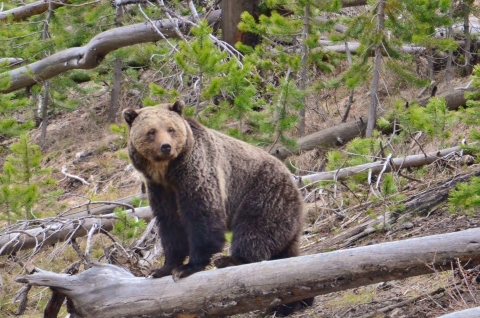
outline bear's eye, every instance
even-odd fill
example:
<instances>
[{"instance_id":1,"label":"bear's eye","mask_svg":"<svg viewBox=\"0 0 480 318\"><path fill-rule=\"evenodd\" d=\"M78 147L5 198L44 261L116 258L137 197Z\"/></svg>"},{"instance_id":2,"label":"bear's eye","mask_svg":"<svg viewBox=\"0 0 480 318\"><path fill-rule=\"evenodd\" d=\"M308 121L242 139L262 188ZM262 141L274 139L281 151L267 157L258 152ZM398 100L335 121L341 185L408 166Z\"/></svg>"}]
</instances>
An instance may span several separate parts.
<instances>
[{"instance_id":1,"label":"bear's eye","mask_svg":"<svg viewBox=\"0 0 480 318\"><path fill-rule=\"evenodd\" d=\"M171 134L173 134L175 131L175 129L170 127L171 128L168 128L167 132Z\"/></svg>"},{"instance_id":2,"label":"bear's eye","mask_svg":"<svg viewBox=\"0 0 480 318\"><path fill-rule=\"evenodd\" d=\"M148 131L147 134L148 137L152 137L155 136L156 130L154 129L152 129Z\"/></svg>"}]
</instances>

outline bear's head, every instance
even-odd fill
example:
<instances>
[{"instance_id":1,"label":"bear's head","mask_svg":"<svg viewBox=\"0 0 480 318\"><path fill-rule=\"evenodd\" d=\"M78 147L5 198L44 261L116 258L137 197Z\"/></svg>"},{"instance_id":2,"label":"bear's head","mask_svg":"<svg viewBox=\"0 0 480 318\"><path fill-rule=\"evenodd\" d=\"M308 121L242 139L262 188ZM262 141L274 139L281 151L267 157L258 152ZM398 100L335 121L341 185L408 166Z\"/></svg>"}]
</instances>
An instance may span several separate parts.
<instances>
[{"instance_id":1,"label":"bear's head","mask_svg":"<svg viewBox=\"0 0 480 318\"><path fill-rule=\"evenodd\" d=\"M182 115L184 106L184 101L178 101L173 104L162 104L157 106L144 108L136 110L132 109L126 109L123 113L125 120L129 127L129 149L130 157L140 155L139 160L147 161L151 164L159 163L173 160L183 152L191 131L189 133L189 127ZM135 158L131 158L135 166Z\"/></svg>"}]
</instances>

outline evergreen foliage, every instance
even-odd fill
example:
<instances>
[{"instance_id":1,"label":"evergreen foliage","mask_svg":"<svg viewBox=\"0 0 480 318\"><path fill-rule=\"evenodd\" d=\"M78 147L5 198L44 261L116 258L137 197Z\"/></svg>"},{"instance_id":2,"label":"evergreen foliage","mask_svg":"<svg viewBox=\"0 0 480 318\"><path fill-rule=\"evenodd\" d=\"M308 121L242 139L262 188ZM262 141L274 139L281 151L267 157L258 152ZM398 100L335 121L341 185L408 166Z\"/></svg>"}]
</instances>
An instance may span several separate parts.
<instances>
[{"instance_id":1,"label":"evergreen foliage","mask_svg":"<svg viewBox=\"0 0 480 318\"><path fill-rule=\"evenodd\" d=\"M7 157L3 167L3 172L0 176L0 186L2 193L2 198L0 198L0 202L5 208L6 215L2 215L2 218L6 218L9 223L14 219L20 218L20 209L23 210L22 218L29 219L37 217L33 209L35 204L42 198L46 198L60 194L60 191L54 191L53 188L56 184L55 179L46 177L39 181L39 177L50 172L50 169L43 169L41 166L41 153L38 146L32 143L26 134L22 134L18 142L12 144L10 148L12 154Z\"/></svg>"},{"instance_id":2,"label":"evergreen foliage","mask_svg":"<svg viewBox=\"0 0 480 318\"><path fill-rule=\"evenodd\" d=\"M120 148L123 148L127 146L128 134L128 127L126 123L121 123L120 125L112 124L109 127L110 131L120 136L121 140L120 144Z\"/></svg>"},{"instance_id":3,"label":"evergreen foliage","mask_svg":"<svg viewBox=\"0 0 480 318\"><path fill-rule=\"evenodd\" d=\"M459 184L456 189L451 191L449 195L449 199L450 211L454 213L459 212L470 215L475 214L479 211L480 205L480 177L472 177L470 181L465 183ZM480 152L480 133L477 127L480 125L480 91L476 91L472 92L465 92L465 96L467 99L467 107L461 110L461 117L464 122L475 127L469 131L470 142L466 145L463 146L466 151L476 155L478 160L478 156ZM480 87L480 65L476 65L474 68L472 77L472 87Z\"/></svg>"},{"instance_id":4,"label":"evergreen foliage","mask_svg":"<svg viewBox=\"0 0 480 318\"><path fill-rule=\"evenodd\" d=\"M116 236L121 237L122 241L122 245L126 245L127 241L140 235L146 227L146 221L137 217L133 217L127 213L125 209L121 208L115 208L114 214L118 219L113 226L113 232Z\"/></svg>"},{"instance_id":5,"label":"evergreen foliage","mask_svg":"<svg viewBox=\"0 0 480 318\"><path fill-rule=\"evenodd\" d=\"M372 5L371 10L350 20L348 31L343 34L332 35L331 39L338 42L353 39L359 41L360 45L357 51L357 56L352 66L345 72L335 79L329 81L328 86L336 86L344 82L348 88L355 88L370 78L373 61L368 58L373 55L373 50L379 45L381 46L386 69L403 81L411 85L420 86L426 86L428 81L417 76L405 67L412 59L412 55L402 53L402 45L409 43L425 47L430 51L436 49L445 50L457 48L457 43L450 38L445 39L432 37L438 28L445 27L451 23L447 13L451 2L447 0L441 1L407 0L409 1L386 1L385 8L386 19L384 29L381 33L377 29L376 19L377 11L376 5Z\"/></svg>"}]
</instances>

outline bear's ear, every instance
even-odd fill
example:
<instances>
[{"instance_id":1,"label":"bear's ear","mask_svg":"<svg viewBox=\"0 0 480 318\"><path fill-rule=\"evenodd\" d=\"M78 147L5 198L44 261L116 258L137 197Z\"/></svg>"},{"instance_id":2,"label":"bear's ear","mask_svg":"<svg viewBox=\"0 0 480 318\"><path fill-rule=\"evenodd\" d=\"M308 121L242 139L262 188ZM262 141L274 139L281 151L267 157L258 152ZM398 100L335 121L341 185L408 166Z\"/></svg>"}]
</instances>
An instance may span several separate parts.
<instances>
[{"instance_id":1,"label":"bear's ear","mask_svg":"<svg viewBox=\"0 0 480 318\"><path fill-rule=\"evenodd\" d=\"M133 122L138 115L138 114L134 109L130 109L130 108L123 111L123 115L125 120L129 126L132 126Z\"/></svg>"},{"instance_id":2,"label":"bear's ear","mask_svg":"<svg viewBox=\"0 0 480 318\"><path fill-rule=\"evenodd\" d=\"M183 114L183 110L185 105L184 101L176 101L173 105L169 106L169 108L170 110L175 112L181 115Z\"/></svg>"}]
</instances>

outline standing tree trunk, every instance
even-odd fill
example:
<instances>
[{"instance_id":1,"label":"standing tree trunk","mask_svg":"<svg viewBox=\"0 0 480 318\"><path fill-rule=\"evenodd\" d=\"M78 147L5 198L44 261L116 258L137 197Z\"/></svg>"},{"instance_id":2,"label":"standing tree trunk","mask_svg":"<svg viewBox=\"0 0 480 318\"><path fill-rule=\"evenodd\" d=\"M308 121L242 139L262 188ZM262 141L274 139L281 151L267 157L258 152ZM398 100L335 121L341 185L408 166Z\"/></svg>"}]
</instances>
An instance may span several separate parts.
<instances>
[{"instance_id":1,"label":"standing tree trunk","mask_svg":"<svg viewBox=\"0 0 480 318\"><path fill-rule=\"evenodd\" d=\"M123 63L121 58L116 58L114 61L114 78L113 87L111 93L111 100L108 117L108 122L115 122L117 112L120 106L119 103L121 87L122 77L122 67Z\"/></svg>"},{"instance_id":2,"label":"standing tree trunk","mask_svg":"<svg viewBox=\"0 0 480 318\"><path fill-rule=\"evenodd\" d=\"M41 132L40 143L42 147L45 147L46 140L46 136L48 121L48 110L49 94L50 82L51 81L47 80L44 83L44 93L42 105L42 127Z\"/></svg>"},{"instance_id":3,"label":"standing tree trunk","mask_svg":"<svg viewBox=\"0 0 480 318\"><path fill-rule=\"evenodd\" d=\"M470 25L469 19L470 11L470 5L472 1L464 1L463 3L464 15L464 25L465 47L465 63L464 68L465 76L469 76L472 72L471 57L471 51L470 53L471 46Z\"/></svg>"},{"instance_id":4,"label":"standing tree trunk","mask_svg":"<svg viewBox=\"0 0 480 318\"><path fill-rule=\"evenodd\" d=\"M42 126L40 140L41 147L45 147L46 141L46 137L48 121L48 109L49 95L50 81L46 80L44 83L44 95L42 107ZM44 26L42 34L42 39L43 41L50 37L49 31L48 29L50 21L53 15L53 5L52 0L49 0L48 12L47 17L44 23Z\"/></svg>"},{"instance_id":5,"label":"standing tree trunk","mask_svg":"<svg viewBox=\"0 0 480 318\"><path fill-rule=\"evenodd\" d=\"M308 52L307 41L309 33L310 6L307 4L304 10L304 24L302 38L302 65L300 83L300 90L304 93L303 102L303 106L299 113L299 135L302 136L305 134L305 130L306 122L305 124L306 104L305 91L307 79L307 72Z\"/></svg>"},{"instance_id":6,"label":"standing tree trunk","mask_svg":"<svg viewBox=\"0 0 480 318\"><path fill-rule=\"evenodd\" d=\"M382 47L379 43L375 50L375 58L372 82L370 96L370 104L368 116L368 120L365 137L368 138L372 137L372 136L376 121L376 112L378 104L378 88L382 56ZM377 21L377 32L382 33L384 28L384 16L385 0L380 0L378 6Z\"/></svg>"},{"instance_id":7,"label":"standing tree trunk","mask_svg":"<svg viewBox=\"0 0 480 318\"><path fill-rule=\"evenodd\" d=\"M449 49L448 53L446 69L445 77L446 85L446 89L449 90L451 89L451 78L452 68L453 54L453 50ZM447 37L452 39L453 35L453 30L452 26L453 20L453 3L452 1L449 11L448 16L449 14L450 23L447 29Z\"/></svg>"},{"instance_id":8,"label":"standing tree trunk","mask_svg":"<svg viewBox=\"0 0 480 318\"><path fill-rule=\"evenodd\" d=\"M259 8L260 0L223 0L220 4L222 12L221 27L223 40L232 46L239 42L250 46L254 46L259 43L260 39L257 35L241 31L238 29L238 25L241 20L240 15L246 11L252 15L256 20L260 16L260 12Z\"/></svg>"},{"instance_id":9,"label":"standing tree trunk","mask_svg":"<svg viewBox=\"0 0 480 318\"><path fill-rule=\"evenodd\" d=\"M109 111L108 116L108 121L113 123L115 121L118 110L120 107L120 97L122 78L122 71L123 61L119 58L114 59L114 72L113 87L111 93L111 99ZM119 5L116 8L115 24L117 28L121 26L121 21L120 21L123 16L123 7Z\"/></svg>"},{"instance_id":10,"label":"standing tree trunk","mask_svg":"<svg viewBox=\"0 0 480 318\"><path fill-rule=\"evenodd\" d=\"M354 102L353 96L354 96L354 88L350 89L349 98L345 111L345 112L342 118L342 123L345 123L348 118L349 113L352 105ZM352 57L349 47L348 42L345 42L345 49L347 54L347 58L350 68L353 64Z\"/></svg>"}]
</instances>

